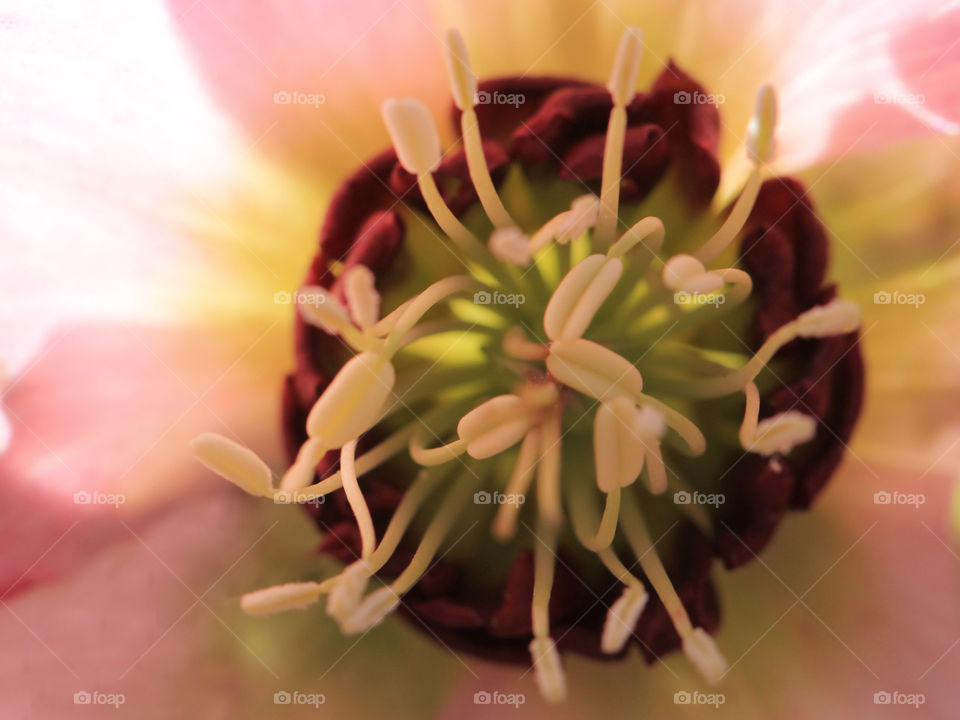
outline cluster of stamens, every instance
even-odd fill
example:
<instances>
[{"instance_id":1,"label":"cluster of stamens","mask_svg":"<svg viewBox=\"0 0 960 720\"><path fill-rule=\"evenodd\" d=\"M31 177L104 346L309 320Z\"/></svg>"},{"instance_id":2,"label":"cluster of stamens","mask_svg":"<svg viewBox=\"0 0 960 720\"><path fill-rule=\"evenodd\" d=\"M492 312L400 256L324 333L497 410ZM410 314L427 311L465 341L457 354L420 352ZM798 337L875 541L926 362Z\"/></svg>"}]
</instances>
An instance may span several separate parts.
<instances>
[{"instance_id":1,"label":"cluster of stamens","mask_svg":"<svg viewBox=\"0 0 960 720\"><path fill-rule=\"evenodd\" d=\"M620 337L632 337L638 318L649 318L638 332L649 345L668 332L711 324L746 301L753 287L749 274L737 268L708 269L742 231L760 188L762 167L772 156L776 106L772 88L761 89L746 148L755 166L726 220L696 253L660 257L666 234L661 220L648 216L619 233L620 176L628 107L634 95L641 53L639 34L632 28L623 37L608 87L613 100L604 153L600 196L586 194L531 233L521 229L497 194L485 160L474 103L478 84L459 33L449 32L447 59L470 177L493 229L485 244L446 205L433 176L442 156L438 133L426 107L414 99L388 100L382 112L401 166L414 175L429 212L464 260L467 273L441 279L381 318L374 273L360 265L340 273L343 301L324 287L304 288L321 301L298 306L307 323L342 339L354 352L313 406L305 423L308 439L277 485L268 467L251 450L218 435L203 435L194 442L195 455L208 467L253 495L302 504L342 489L357 522L362 547L359 559L325 582L296 582L252 592L243 598L243 608L254 615L305 607L327 595L326 609L346 633L364 633L393 611L429 568L479 483L478 464L515 451L512 469L499 486L509 496L536 496L534 528L529 527L534 554L531 657L540 689L547 700L560 701L567 691L562 663L550 630L549 606L560 530L569 511L573 534L626 588L609 610L600 645L605 653L620 653L628 643L648 601L648 584L665 606L689 659L708 681L717 682L726 672L726 663L710 636L692 623L654 547L641 510L641 491L661 495L673 482L664 458L664 446L694 457L704 452L707 438L690 418L644 391L644 377L636 362L587 336L603 305L612 306ZM746 403L738 439L744 450L777 459L814 436L816 420L793 410L759 421L760 395L755 380L776 352L794 339L845 334L859 327L859 314L852 304L837 300L805 312L770 335L757 352L738 368L703 360L679 390L692 402L743 393ZM493 396L468 380L463 391L397 428L396 420L413 402L398 374L397 356L427 338L452 331L478 334L514 378L513 391ZM501 321L465 320L456 309L477 291L521 292L529 281L550 286L542 266L548 256L561 267L542 313L542 333L504 309ZM420 467L379 542L360 482L364 474L405 453ZM436 507L407 568L388 584L367 593L368 584L394 554L417 513L452 474L442 467L466 468ZM575 406L591 412L595 487L564 473L565 414ZM516 539L524 506L507 502L497 507L490 530L503 543ZM318 463L331 451L339 450L340 470L314 483ZM614 540L621 531L636 560L628 568L620 558ZM376 427L380 442L358 455L358 439ZM422 322L426 314L440 310L454 321ZM700 299L692 304L672 302L677 292Z\"/></svg>"}]
</instances>

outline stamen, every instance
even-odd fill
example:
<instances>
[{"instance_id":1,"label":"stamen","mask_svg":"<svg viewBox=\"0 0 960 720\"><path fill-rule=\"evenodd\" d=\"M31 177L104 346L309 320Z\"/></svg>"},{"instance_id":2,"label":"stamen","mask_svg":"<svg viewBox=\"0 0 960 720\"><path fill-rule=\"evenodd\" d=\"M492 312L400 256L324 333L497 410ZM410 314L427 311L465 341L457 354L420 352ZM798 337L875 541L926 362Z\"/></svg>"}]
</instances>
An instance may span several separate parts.
<instances>
[{"instance_id":1,"label":"stamen","mask_svg":"<svg viewBox=\"0 0 960 720\"><path fill-rule=\"evenodd\" d=\"M607 252L607 257L623 257L638 245L643 245L650 255L648 262L656 258L662 247L665 237L665 229L661 220L657 217L649 216L640 220L628 229L621 238L614 243ZM638 274L643 273L643 269L638 269Z\"/></svg>"},{"instance_id":2,"label":"stamen","mask_svg":"<svg viewBox=\"0 0 960 720\"><path fill-rule=\"evenodd\" d=\"M633 587L629 586L624 588L622 594L609 609L605 622L601 639L601 648L604 653L613 654L621 652L632 635L643 611L649 599L648 593L642 587Z\"/></svg>"},{"instance_id":3,"label":"stamen","mask_svg":"<svg viewBox=\"0 0 960 720\"><path fill-rule=\"evenodd\" d=\"M748 449L752 443L756 434L760 404L760 397L757 385L753 382L748 382L743 389L745 397L745 407L743 419L738 435L738 439L740 444L743 449Z\"/></svg>"},{"instance_id":4,"label":"stamen","mask_svg":"<svg viewBox=\"0 0 960 720\"><path fill-rule=\"evenodd\" d=\"M562 406L558 403L550 415L540 426L540 456L537 471L537 505L540 516L544 524L555 528L562 524L563 516L561 493L562 449L562 436L561 432L562 416Z\"/></svg>"},{"instance_id":5,"label":"stamen","mask_svg":"<svg viewBox=\"0 0 960 720\"><path fill-rule=\"evenodd\" d=\"M628 486L634 482L641 472L644 462L644 446L636 438L634 428L636 405L632 398L620 396L602 403L596 412L593 428L593 436L596 482L602 492L609 493L616 489Z\"/></svg>"},{"instance_id":6,"label":"stamen","mask_svg":"<svg viewBox=\"0 0 960 720\"><path fill-rule=\"evenodd\" d=\"M384 357L389 358L397 351L415 324L431 309L439 303L458 293L464 292L476 286L476 281L467 276L459 275L445 278L432 284L405 305L399 314L387 338L382 351Z\"/></svg>"},{"instance_id":7,"label":"stamen","mask_svg":"<svg viewBox=\"0 0 960 720\"><path fill-rule=\"evenodd\" d=\"M307 433L312 438L320 438L331 448L341 447L347 442L358 437L377 421L386 402L392 392L396 377L394 366L381 355L367 352L356 355L345 363L310 411L306 424Z\"/></svg>"},{"instance_id":8,"label":"stamen","mask_svg":"<svg viewBox=\"0 0 960 720\"><path fill-rule=\"evenodd\" d=\"M491 235L488 244L491 253L499 260L523 267L529 266L532 258L530 240L524 232L515 226L509 226L495 229Z\"/></svg>"},{"instance_id":9,"label":"stamen","mask_svg":"<svg viewBox=\"0 0 960 720\"><path fill-rule=\"evenodd\" d=\"M773 156L775 149L775 140L774 135L776 127L778 110L776 93L773 87L769 85L763 85L757 94L754 114L748 126L746 144L749 157L756 164L767 163Z\"/></svg>"},{"instance_id":10,"label":"stamen","mask_svg":"<svg viewBox=\"0 0 960 720\"><path fill-rule=\"evenodd\" d=\"M628 496L623 506L624 521L621 526L625 529L628 541L649 580L668 613L676 631L682 640L684 652L693 664L709 682L716 682L725 673L726 664L712 640L702 629L694 627L654 547L641 514L633 498Z\"/></svg>"},{"instance_id":11,"label":"stamen","mask_svg":"<svg viewBox=\"0 0 960 720\"><path fill-rule=\"evenodd\" d=\"M548 702L559 702L566 698L566 682L559 654L550 635L549 620L549 603L554 579L556 542L556 529L548 523L539 522L534 545L534 585L531 611L534 638L529 647L533 663L535 678L542 694Z\"/></svg>"},{"instance_id":12,"label":"stamen","mask_svg":"<svg viewBox=\"0 0 960 720\"><path fill-rule=\"evenodd\" d=\"M599 215L600 202L598 198L591 194L586 194L575 199L571 204L570 209L555 216L545 223L533 236L530 241L530 254L534 255L549 245L551 241L556 240L559 244L564 245L580 237L588 230L596 225Z\"/></svg>"},{"instance_id":13,"label":"stamen","mask_svg":"<svg viewBox=\"0 0 960 720\"><path fill-rule=\"evenodd\" d=\"M667 424L663 414L648 405L633 414L633 421L632 432L646 450L646 468L651 492L655 494L662 494L667 489L667 476L661 452L660 441L666 432Z\"/></svg>"},{"instance_id":14,"label":"stamen","mask_svg":"<svg viewBox=\"0 0 960 720\"><path fill-rule=\"evenodd\" d=\"M418 433L411 438L409 446L409 453L412 459L421 466L430 467L443 464L463 454L467 448L466 441L459 439L451 443L435 448L426 448L424 441L424 433Z\"/></svg>"},{"instance_id":15,"label":"stamen","mask_svg":"<svg viewBox=\"0 0 960 720\"><path fill-rule=\"evenodd\" d=\"M523 439L531 425L533 408L522 398L516 395L507 394L495 397L483 403L465 415L458 424L457 431L460 441L466 444L466 452L475 459L484 459L505 451Z\"/></svg>"},{"instance_id":16,"label":"stamen","mask_svg":"<svg viewBox=\"0 0 960 720\"><path fill-rule=\"evenodd\" d=\"M355 634L367 631L380 622L399 605L401 596L414 586L429 568L440 546L458 515L468 494L473 490L473 483L457 484L446 497L428 526L418 547L409 565L394 582L369 594L353 610L342 618L341 629L347 634Z\"/></svg>"},{"instance_id":17,"label":"stamen","mask_svg":"<svg viewBox=\"0 0 960 720\"><path fill-rule=\"evenodd\" d=\"M599 400L625 395L636 397L642 396L643 381L639 370L625 358L599 344L580 338L554 341L551 345L546 365L551 375L565 385Z\"/></svg>"},{"instance_id":18,"label":"stamen","mask_svg":"<svg viewBox=\"0 0 960 720\"><path fill-rule=\"evenodd\" d=\"M549 346L529 341L523 329L518 326L513 326L503 334L502 346L505 353L514 358L531 361L543 361L549 353Z\"/></svg>"},{"instance_id":19,"label":"stamen","mask_svg":"<svg viewBox=\"0 0 960 720\"><path fill-rule=\"evenodd\" d=\"M665 264L662 273L662 280L665 286L671 290L706 294L715 292L723 287L723 280L714 273L707 272L702 262L690 255L680 254L672 256Z\"/></svg>"},{"instance_id":20,"label":"stamen","mask_svg":"<svg viewBox=\"0 0 960 720\"><path fill-rule=\"evenodd\" d=\"M341 453L341 477L345 494L358 526L361 537L362 547L362 557L367 558L372 554L376 546L376 540L375 531L371 515L363 494L359 486L355 463L356 440L352 440L343 446Z\"/></svg>"},{"instance_id":21,"label":"stamen","mask_svg":"<svg viewBox=\"0 0 960 720\"><path fill-rule=\"evenodd\" d=\"M482 206L495 227L499 229L512 228L520 232L498 195L491 178L482 145L477 116L474 108L477 91L477 79L471 67L468 52L459 30L451 29L447 33L446 60L455 102L461 111L461 129L469 174Z\"/></svg>"},{"instance_id":22,"label":"stamen","mask_svg":"<svg viewBox=\"0 0 960 720\"><path fill-rule=\"evenodd\" d=\"M287 610L304 609L316 602L322 594L330 589L332 583L300 582L295 582L266 588L245 594L241 599L241 607L248 615L259 616L268 615Z\"/></svg>"},{"instance_id":23,"label":"stamen","mask_svg":"<svg viewBox=\"0 0 960 720\"><path fill-rule=\"evenodd\" d=\"M317 466L329 449L321 439L310 438L301 447L294 462L288 469L281 478L279 485L279 490L290 491L297 490L311 484L315 476Z\"/></svg>"},{"instance_id":24,"label":"stamen","mask_svg":"<svg viewBox=\"0 0 960 720\"><path fill-rule=\"evenodd\" d=\"M596 254L586 258L571 269L559 284L549 301L544 314L543 323L546 334L552 340L561 340L580 337L584 333L600 307L613 290L623 272L623 263L617 258L609 258L604 255Z\"/></svg>"},{"instance_id":25,"label":"stamen","mask_svg":"<svg viewBox=\"0 0 960 720\"><path fill-rule=\"evenodd\" d=\"M363 330L375 326L379 319L380 311L380 296L375 287L375 279L371 270L363 265L357 265L350 269L344 277L344 291L346 296L351 317Z\"/></svg>"},{"instance_id":26,"label":"stamen","mask_svg":"<svg viewBox=\"0 0 960 720\"><path fill-rule=\"evenodd\" d=\"M252 450L218 434L204 433L192 441L191 448L194 455L204 466L252 495L264 497L273 496L273 478L270 469Z\"/></svg>"},{"instance_id":27,"label":"stamen","mask_svg":"<svg viewBox=\"0 0 960 720\"><path fill-rule=\"evenodd\" d=\"M372 564L372 558L362 558L350 564L337 576L328 596L326 610L327 614L339 621L353 612L361 600L371 577L375 571Z\"/></svg>"},{"instance_id":28,"label":"stamen","mask_svg":"<svg viewBox=\"0 0 960 720\"><path fill-rule=\"evenodd\" d=\"M703 399L719 397L739 391L749 382L753 381L778 350L796 338L816 338L847 334L857 329L860 324L860 308L848 301L834 299L825 305L815 307L805 312L770 335L752 359L742 368L722 376L703 379L691 379L684 388L692 395Z\"/></svg>"},{"instance_id":29,"label":"stamen","mask_svg":"<svg viewBox=\"0 0 960 720\"><path fill-rule=\"evenodd\" d=\"M817 427L817 421L809 415L795 411L787 411L767 418L757 424L752 442L744 449L767 456L779 454L785 455L792 451L794 447L812 440L816 433Z\"/></svg>"},{"instance_id":30,"label":"stamen","mask_svg":"<svg viewBox=\"0 0 960 720\"><path fill-rule=\"evenodd\" d=\"M628 28L622 36L608 86L614 103L609 119L604 150L600 202L600 211L595 235L599 248L605 248L613 242L617 224L623 152L627 123L626 106L633 100L642 52L642 43L639 28Z\"/></svg>"},{"instance_id":31,"label":"stamen","mask_svg":"<svg viewBox=\"0 0 960 720\"><path fill-rule=\"evenodd\" d=\"M533 473L539 459L539 446L540 432L538 428L533 428L526 435L522 443L504 493L516 497L526 496L530 484L533 478ZM517 519L522 505L518 502L499 504L493 523L491 532L494 538L501 542L506 542L513 538L516 532Z\"/></svg>"}]
</instances>

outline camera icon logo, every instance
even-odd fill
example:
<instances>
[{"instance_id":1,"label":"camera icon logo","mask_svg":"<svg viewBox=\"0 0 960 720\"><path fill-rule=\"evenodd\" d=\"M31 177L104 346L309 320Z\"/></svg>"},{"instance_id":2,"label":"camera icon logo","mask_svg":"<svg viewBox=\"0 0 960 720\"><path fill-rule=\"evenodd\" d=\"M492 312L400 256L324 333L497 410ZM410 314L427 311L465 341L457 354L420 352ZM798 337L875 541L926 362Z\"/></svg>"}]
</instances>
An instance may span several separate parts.
<instances>
[{"instance_id":1,"label":"camera icon logo","mask_svg":"<svg viewBox=\"0 0 960 720\"><path fill-rule=\"evenodd\" d=\"M675 104L685 105L689 105L692 101L692 97L690 92L681 90L682 91L677 91L674 95L674 100Z\"/></svg>"},{"instance_id":2,"label":"camera icon logo","mask_svg":"<svg viewBox=\"0 0 960 720\"><path fill-rule=\"evenodd\" d=\"M275 304L280 305L287 305L291 304L292 300L292 296L290 292L284 291L280 291L274 294L274 300Z\"/></svg>"},{"instance_id":3,"label":"camera icon logo","mask_svg":"<svg viewBox=\"0 0 960 720\"><path fill-rule=\"evenodd\" d=\"M86 505L91 504L92 500L92 496L90 492L86 491L78 491L74 493L73 499L75 504L82 505Z\"/></svg>"},{"instance_id":4,"label":"camera icon logo","mask_svg":"<svg viewBox=\"0 0 960 720\"><path fill-rule=\"evenodd\" d=\"M87 705L91 704L92 700L92 696L90 692L86 691L79 691L74 693L73 700L74 704L79 705Z\"/></svg>"},{"instance_id":5,"label":"camera icon logo","mask_svg":"<svg viewBox=\"0 0 960 720\"><path fill-rule=\"evenodd\" d=\"M876 291L873 296L874 304L879 305L887 305L891 304L892 296L890 292L886 291Z\"/></svg>"},{"instance_id":6,"label":"camera icon logo","mask_svg":"<svg viewBox=\"0 0 960 720\"><path fill-rule=\"evenodd\" d=\"M290 692L286 691L277 691L274 695L274 704L279 705L287 705L291 704L292 700L292 696Z\"/></svg>"},{"instance_id":7,"label":"camera icon logo","mask_svg":"<svg viewBox=\"0 0 960 720\"><path fill-rule=\"evenodd\" d=\"M491 100L491 96L490 92L481 90L475 93L475 104L482 105L490 104Z\"/></svg>"},{"instance_id":8,"label":"camera icon logo","mask_svg":"<svg viewBox=\"0 0 960 720\"><path fill-rule=\"evenodd\" d=\"M492 500L491 492L486 491L477 491L474 495L474 503L478 505L486 505L491 504Z\"/></svg>"},{"instance_id":9,"label":"camera icon logo","mask_svg":"<svg viewBox=\"0 0 960 720\"><path fill-rule=\"evenodd\" d=\"M289 105L292 101L292 97L290 92L286 91L279 91L274 93L273 100L275 104L282 105Z\"/></svg>"},{"instance_id":10,"label":"camera icon logo","mask_svg":"<svg viewBox=\"0 0 960 720\"><path fill-rule=\"evenodd\" d=\"M691 693L687 691L679 691L674 694L674 703L678 705L689 705L691 702Z\"/></svg>"},{"instance_id":11,"label":"camera icon logo","mask_svg":"<svg viewBox=\"0 0 960 720\"><path fill-rule=\"evenodd\" d=\"M675 504L682 505L689 505L692 501L692 497L690 492L686 491L679 491L674 494L674 500Z\"/></svg>"},{"instance_id":12,"label":"camera icon logo","mask_svg":"<svg viewBox=\"0 0 960 720\"><path fill-rule=\"evenodd\" d=\"M888 491L879 491L874 494L873 498L875 504L880 505L887 505L891 504L892 500L892 494Z\"/></svg>"},{"instance_id":13,"label":"camera icon logo","mask_svg":"<svg viewBox=\"0 0 960 720\"><path fill-rule=\"evenodd\" d=\"M487 705L491 704L492 697L490 692L486 691L477 691L474 695L473 702L477 705Z\"/></svg>"},{"instance_id":14,"label":"camera icon logo","mask_svg":"<svg viewBox=\"0 0 960 720\"><path fill-rule=\"evenodd\" d=\"M887 705L891 704L892 700L892 696L890 692L884 691L879 691L874 694L873 698L874 704L879 705Z\"/></svg>"},{"instance_id":15,"label":"camera icon logo","mask_svg":"<svg viewBox=\"0 0 960 720\"><path fill-rule=\"evenodd\" d=\"M474 294L474 303L481 305L488 305L491 303L492 299L491 293L487 291L482 290L478 291Z\"/></svg>"}]
</instances>

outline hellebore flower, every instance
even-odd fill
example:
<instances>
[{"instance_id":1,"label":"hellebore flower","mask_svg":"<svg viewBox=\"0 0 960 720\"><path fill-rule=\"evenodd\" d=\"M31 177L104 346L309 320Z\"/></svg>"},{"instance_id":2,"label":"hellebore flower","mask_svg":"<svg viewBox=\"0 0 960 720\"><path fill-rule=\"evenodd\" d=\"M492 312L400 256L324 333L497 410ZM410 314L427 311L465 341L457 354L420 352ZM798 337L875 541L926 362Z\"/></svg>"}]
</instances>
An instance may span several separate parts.
<instances>
[{"instance_id":1,"label":"hellebore flower","mask_svg":"<svg viewBox=\"0 0 960 720\"><path fill-rule=\"evenodd\" d=\"M303 504L323 536L320 551L343 566L321 576L312 562L290 568L278 584L244 590L245 632L256 633L264 615L321 605L345 635L365 635L395 611L447 650L528 669L546 703L588 703L592 690L573 678L596 675L575 656L627 658L632 648L658 668L678 649L706 684L733 679L739 659L714 638L732 605L716 578L755 572L789 511L809 509L847 456L872 361L868 301L909 286L894 262L875 278L873 299L847 260L830 264L857 221L839 202L833 216L850 223L842 236L831 230L814 207L815 185L786 174L821 163L871 162L844 158L928 132L956 133L960 101L941 87L952 41L930 28L959 26L957 13L934 5L906 11L870 3L831 29L811 21L808 37L784 49L775 70L757 71L747 35L738 39L743 65L728 57L713 11L689 8L688 30L660 38L658 22L683 14L667 5L636 25L627 9L608 9L620 31L563 28L581 39L568 64L517 74L523 61L498 58L491 18L512 16L499 5L461 23L469 42L456 30L430 32L432 42L371 49L383 129L357 118L375 112L363 98L347 102L356 79L330 62L323 83L306 63L283 80L331 89L321 94L279 85L267 57L298 56L301 29L270 35L273 10L178 6L169 9L217 96L248 127L263 119L245 88L264 88L230 68L207 24L249 28L261 41L245 50L274 77L271 107L311 104L313 113L253 137L277 163L264 186L303 193L305 183L336 184L322 215L319 245L297 290L273 285L308 265L303 251L238 238L242 256L274 277L246 284L224 248L176 249L215 258L179 286L194 315L243 363L213 408L187 387L210 417L192 418L172 435L194 432L193 455L247 493L280 505ZM179 446L162 436L152 482L119 483L114 468L97 466L74 487L123 489L145 509L162 501L177 514L189 471ZM33 426L12 395L11 473L34 471L38 448L23 445ZM410 81L443 55L454 107L440 126L433 80ZM292 354L274 340L261 362L246 363L245 346L259 346L286 309L294 323ZM350 11L325 5L293 19L294 24L354 27ZM143 374L135 374L119 404L139 404L147 417L162 405L162 387L133 398ZM916 283L946 284L953 270L937 245ZM527 24L594 9L563 2L550 10L522 9ZM272 323L263 334L216 320L231 313L234 321L261 311ZM167 358L119 312L124 330L165 368ZM442 28L432 11L401 3L417 27ZM287 460L278 480L268 437L282 434ZM16 590L35 569L19 559L10 565L9 587ZM177 337L169 357L197 358L197 344ZM133 510L126 515L131 533L162 521ZM101 348L88 356L130 370L124 347L113 359ZM816 516L790 542L816 544ZM108 521L90 533L97 546L114 539ZM878 363L902 379L913 362ZM306 116L323 127L323 143L299 123ZM71 431L90 417L85 409L64 419ZM769 22L788 29L793 16L782 9ZM386 130L394 148L369 155ZM55 569L71 565L74 553L57 551ZM723 75L711 70L711 51L726 60ZM367 15L387 17L396 9L369 5ZM80 383L110 368L74 371ZM843 57L811 60L810 52L828 49ZM129 293L150 297L132 274ZM149 254L142 271L163 277ZM939 41L921 50L921 29ZM84 438L77 449L104 452ZM936 344L940 326L923 324ZM884 101L912 94L923 102ZM878 702L866 694L850 707ZM956 425L951 413L937 430Z\"/></svg>"}]
</instances>

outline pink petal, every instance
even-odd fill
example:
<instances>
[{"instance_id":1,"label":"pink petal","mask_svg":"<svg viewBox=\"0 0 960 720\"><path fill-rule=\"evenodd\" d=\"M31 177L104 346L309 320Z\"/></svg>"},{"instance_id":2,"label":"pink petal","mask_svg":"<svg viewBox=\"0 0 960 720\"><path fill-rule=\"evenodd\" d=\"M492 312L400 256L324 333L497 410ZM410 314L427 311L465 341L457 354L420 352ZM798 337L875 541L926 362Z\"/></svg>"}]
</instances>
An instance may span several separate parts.
<instances>
[{"instance_id":1,"label":"pink petal","mask_svg":"<svg viewBox=\"0 0 960 720\"><path fill-rule=\"evenodd\" d=\"M284 349L289 343L288 333L274 325L252 325L248 327L183 329L83 327L60 332L4 397L3 404L13 423L13 442L8 452L0 458L0 471L5 479L0 494L0 525L6 550L0 558L0 589L21 591L41 579L72 571L98 548L126 533L119 521L148 522L150 509L175 501L188 501L205 487L219 485L189 454L188 441L203 431L217 431L250 445L269 461L279 458L279 432L271 421L278 419Z\"/></svg>"}]
</instances>

